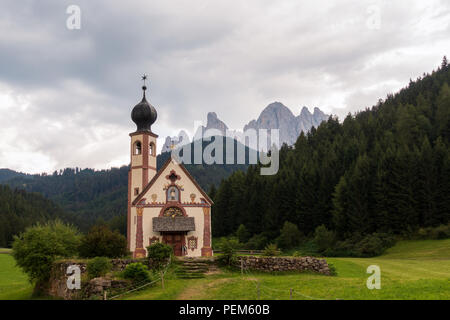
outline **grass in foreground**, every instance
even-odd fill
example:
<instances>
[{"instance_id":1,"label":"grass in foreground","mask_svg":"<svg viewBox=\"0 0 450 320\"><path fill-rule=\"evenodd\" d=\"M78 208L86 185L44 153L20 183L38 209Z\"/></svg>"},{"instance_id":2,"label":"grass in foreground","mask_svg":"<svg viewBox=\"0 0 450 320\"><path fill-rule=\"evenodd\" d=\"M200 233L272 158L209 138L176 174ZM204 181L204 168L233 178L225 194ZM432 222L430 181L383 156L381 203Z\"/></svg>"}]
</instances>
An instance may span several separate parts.
<instances>
[{"instance_id":1,"label":"grass in foreground","mask_svg":"<svg viewBox=\"0 0 450 320\"><path fill-rule=\"evenodd\" d=\"M32 286L29 282L27 276L22 272L20 268L15 265L15 261L10 254L5 253L0 255L0 300L15 300L30 299L32 292Z\"/></svg>"},{"instance_id":2,"label":"grass in foreground","mask_svg":"<svg viewBox=\"0 0 450 320\"><path fill-rule=\"evenodd\" d=\"M194 280L178 279L170 271L167 277L164 291L159 283L152 287L120 297L120 299L153 299L157 300L186 299L230 299L235 300L258 299L257 288L259 281L260 299L289 299L289 289L293 288L293 299L391 299L450 299L450 239L444 240L403 241L387 251L384 255L374 258L326 258L337 268L338 276L330 277L311 273L263 274L265 273L248 272L243 276L238 272L232 272L225 270L221 273L208 276L203 279ZM31 299L32 288L27 278L15 264L14 260L10 254L0 254L0 299ZM366 286L366 281L369 275L365 271L369 265L378 265L381 269L381 290L369 290Z\"/></svg>"},{"instance_id":3,"label":"grass in foreground","mask_svg":"<svg viewBox=\"0 0 450 320\"><path fill-rule=\"evenodd\" d=\"M319 299L450 299L450 240L429 240L425 241L406 241L400 242L380 257L372 258L328 258L327 260L335 265L339 276L331 277L309 273L268 274L252 272L248 272L242 277L239 272L225 272L197 280L168 279L166 283L166 290L162 290L160 285L134 294L126 295L124 299L226 299L241 300L258 298L258 282L260 299L290 299L290 289L293 289L293 300L304 299L308 300ZM366 286L367 278L371 275L366 273L366 268L371 265L378 265L381 269L381 290L369 290Z\"/></svg>"}]
</instances>

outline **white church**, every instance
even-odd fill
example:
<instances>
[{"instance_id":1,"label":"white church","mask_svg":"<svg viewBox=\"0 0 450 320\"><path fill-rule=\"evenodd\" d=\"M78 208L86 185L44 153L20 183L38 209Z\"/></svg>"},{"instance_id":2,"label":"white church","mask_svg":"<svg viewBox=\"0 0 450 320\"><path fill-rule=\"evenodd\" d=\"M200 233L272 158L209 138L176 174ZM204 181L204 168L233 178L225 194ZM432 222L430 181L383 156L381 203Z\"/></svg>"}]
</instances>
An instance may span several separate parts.
<instances>
[{"instance_id":1,"label":"white church","mask_svg":"<svg viewBox=\"0 0 450 320\"><path fill-rule=\"evenodd\" d=\"M151 125L156 121L157 115L156 109L146 100L145 92L147 88L144 81L142 101L133 108L131 117L137 126L136 131L130 134L131 139L130 148L131 163L128 178L127 238L129 249L135 258L146 257L146 247L157 242L162 242L173 246L175 255L192 257L207 256L212 256L211 239L211 209L212 201L181 163L177 162L169 157L168 161L157 171L156 164L156 151L157 135L151 131ZM142 78L145 82L146 75Z\"/></svg>"}]
</instances>

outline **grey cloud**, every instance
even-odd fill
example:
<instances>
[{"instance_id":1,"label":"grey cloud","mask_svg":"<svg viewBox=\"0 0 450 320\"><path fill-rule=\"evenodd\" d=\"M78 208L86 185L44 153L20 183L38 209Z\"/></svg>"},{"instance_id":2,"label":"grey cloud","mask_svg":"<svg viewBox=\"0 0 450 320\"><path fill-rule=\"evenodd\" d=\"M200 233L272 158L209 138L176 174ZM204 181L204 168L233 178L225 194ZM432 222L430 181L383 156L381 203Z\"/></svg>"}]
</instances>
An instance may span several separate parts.
<instances>
[{"instance_id":1,"label":"grey cloud","mask_svg":"<svg viewBox=\"0 0 450 320\"><path fill-rule=\"evenodd\" d=\"M191 128L195 120L205 120L208 111L214 111L231 128L240 128L271 102L276 100L288 105L296 115L302 106L319 107L340 115L370 106L389 92L396 90L425 71L430 71L450 49L448 38L450 7L449 1L317 1L313 2L285 1L247 1L243 2L217 1L58 1L4 0L0 5L0 28L7 31L0 34L0 95L2 86L13 88L13 95L25 96L29 104L26 116L18 115L18 122L2 120L1 124L11 137L5 143L5 148L12 148L13 142L22 139L29 152L47 155L56 169L62 166L105 166L113 162L127 161L128 143L127 133L134 128L129 116L131 109L141 98L139 75L144 72L150 73L150 102L156 106L159 114L155 129L161 136L176 133L178 128ZM65 28L68 4L79 4L82 12L82 30L72 31ZM380 30L372 30L366 27L369 5L377 5L381 11ZM15 163L0 149L0 165ZM20 126L27 124L27 138L17 133Z\"/></svg>"}]
</instances>

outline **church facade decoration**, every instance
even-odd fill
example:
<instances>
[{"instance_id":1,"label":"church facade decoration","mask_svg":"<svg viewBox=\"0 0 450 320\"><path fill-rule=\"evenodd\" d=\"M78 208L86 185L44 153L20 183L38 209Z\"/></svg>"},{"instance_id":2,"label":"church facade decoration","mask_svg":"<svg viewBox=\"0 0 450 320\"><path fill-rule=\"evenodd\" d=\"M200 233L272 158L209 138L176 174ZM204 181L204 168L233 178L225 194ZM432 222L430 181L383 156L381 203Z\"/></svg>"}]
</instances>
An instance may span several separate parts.
<instances>
[{"instance_id":1,"label":"church facade decoration","mask_svg":"<svg viewBox=\"0 0 450 320\"><path fill-rule=\"evenodd\" d=\"M157 135L152 132L151 125L156 121L157 115L156 110L146 99L145 92L147 88L143 85L143 100L133 108L132 119L137 124L137 130L130 134L130 168L128 176L127 240L129 249L135 258L146 257L146 247L157 242L161 242L171 245L174 249L174 254L178 256L212 256L211 239L211 220L210 216L212 201L182 164L170 158L165 163L158 171L156 167L156 151Z\"/></svg>"}]
</instances>

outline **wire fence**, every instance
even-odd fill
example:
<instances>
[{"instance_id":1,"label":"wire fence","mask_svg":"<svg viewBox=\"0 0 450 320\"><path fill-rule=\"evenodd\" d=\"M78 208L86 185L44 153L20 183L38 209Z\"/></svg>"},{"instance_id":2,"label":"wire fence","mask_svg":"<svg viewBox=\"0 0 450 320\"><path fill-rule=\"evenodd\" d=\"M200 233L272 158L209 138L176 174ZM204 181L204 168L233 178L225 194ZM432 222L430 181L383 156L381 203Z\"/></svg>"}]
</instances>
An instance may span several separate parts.
<instances>
[{"instance_id":1,"label":"wire fence","mask_svg":"<svg viewBox=\"0 0 450 320\"><path fill-rule=\"evenodd\" d=\"M169 260L164 269L162 273L162 277L158 277L158 278L150 282L144 281L137 284L134 284L126 289L129 289L121 293L108 298L108 300L112 300L130 293L139 290L152 284L160 281L163 280L166 273L171 263L171 259L169 256ZM105 295L104 299L107 300L106 297Z\"/></svg>"}]
</instances>

